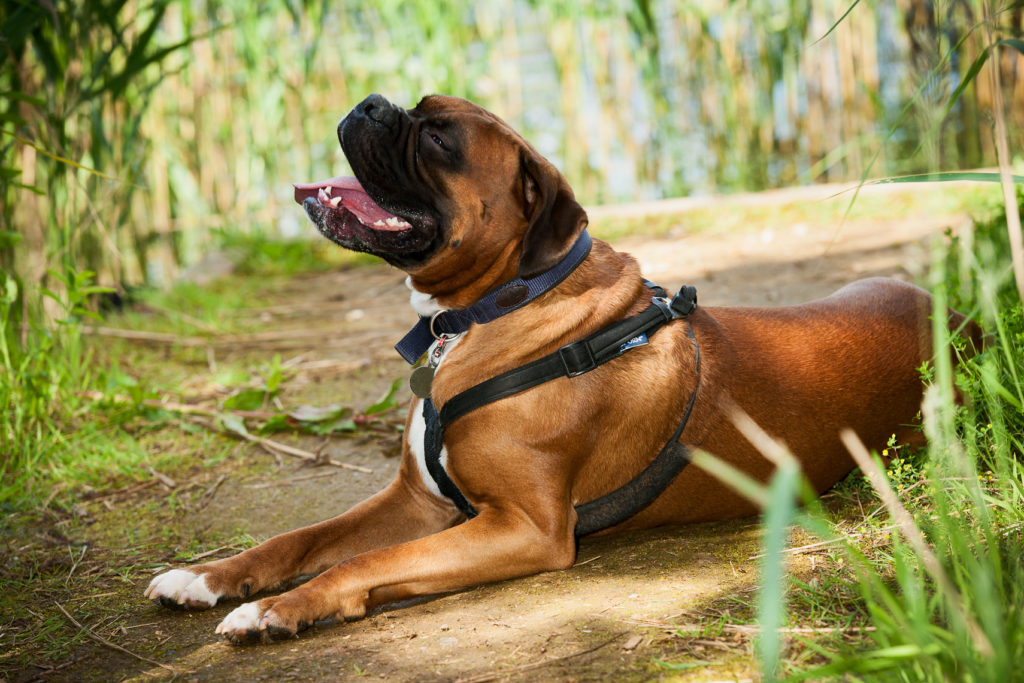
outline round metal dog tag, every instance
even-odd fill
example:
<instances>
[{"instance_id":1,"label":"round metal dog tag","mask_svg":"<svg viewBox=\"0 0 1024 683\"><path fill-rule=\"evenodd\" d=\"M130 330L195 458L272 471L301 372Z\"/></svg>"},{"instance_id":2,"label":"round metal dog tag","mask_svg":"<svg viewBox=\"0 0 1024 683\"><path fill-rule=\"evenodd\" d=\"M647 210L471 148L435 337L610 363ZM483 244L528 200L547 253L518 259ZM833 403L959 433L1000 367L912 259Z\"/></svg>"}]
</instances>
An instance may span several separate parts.
<instances>
[{"instance_id":1,"label":"round metal dog tag","mask_svg":"<svg viewBox=\"0 0 1024 683\"><path fill-rule=\"evenodd\" d=\"M409 385L412 392L417 396L421 398L429 398L431 394L431 386L434 373L434 368L425 365L415 368L410 376Z\"/></svg>"}]
</instances>

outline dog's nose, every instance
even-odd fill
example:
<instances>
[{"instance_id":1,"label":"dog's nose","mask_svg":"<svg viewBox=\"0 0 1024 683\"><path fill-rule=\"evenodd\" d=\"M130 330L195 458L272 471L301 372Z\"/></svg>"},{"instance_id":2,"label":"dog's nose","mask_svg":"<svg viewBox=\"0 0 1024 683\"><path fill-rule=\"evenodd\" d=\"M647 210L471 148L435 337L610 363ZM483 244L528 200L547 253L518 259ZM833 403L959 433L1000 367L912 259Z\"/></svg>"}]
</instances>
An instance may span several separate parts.
<instances>
[{"instance_id":1,"label":"dog's nose","mask_svg":"<svg viewBox=\"0 0 1024 683\"><path fill-rule=\"evenodd\" d=\"M393 126L398 116L398 109L385 98L378 94L372 94L362 101L356 108L361 114L374 121L389 128Z\"/></svg>"}]
</instances>

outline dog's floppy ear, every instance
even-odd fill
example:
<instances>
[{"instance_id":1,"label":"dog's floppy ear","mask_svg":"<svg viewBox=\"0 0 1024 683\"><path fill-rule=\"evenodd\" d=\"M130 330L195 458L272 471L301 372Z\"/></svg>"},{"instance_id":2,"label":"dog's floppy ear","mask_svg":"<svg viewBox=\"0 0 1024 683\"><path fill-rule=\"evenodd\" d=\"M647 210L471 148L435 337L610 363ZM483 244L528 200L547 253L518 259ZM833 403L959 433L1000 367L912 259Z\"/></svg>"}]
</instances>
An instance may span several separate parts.
<instances>
[{"instance_id":1,"label":"dog's floppy ear","mask_svg":"<svg viewBox=\"0 0 1024 683\"><path fill-rule=\"evenodd\" d=\"M589 221L581 205L575 200L573 192L564 178L551 164L534 153L524 150L521 156L521 176L524 214L528 225L523 240L518 269L519 276L524 279L536 276L557 264L569 251Z\"/></svg>"}]
</instances>

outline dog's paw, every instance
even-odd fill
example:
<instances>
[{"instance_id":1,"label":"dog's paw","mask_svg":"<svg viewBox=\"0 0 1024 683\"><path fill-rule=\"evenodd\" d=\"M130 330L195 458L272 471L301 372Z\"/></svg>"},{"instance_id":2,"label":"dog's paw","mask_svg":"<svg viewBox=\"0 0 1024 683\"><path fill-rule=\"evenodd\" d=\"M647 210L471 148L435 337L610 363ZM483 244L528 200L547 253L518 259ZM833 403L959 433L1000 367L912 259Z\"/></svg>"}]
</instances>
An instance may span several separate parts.
<instances>
[{"instance_id":1,"label":"dog's paw","mask_svg":"<svg viewBox=\"0 0 1024 683\"><path fill-rule=\"evenodd\" d=\"M197 574L191 571L182 569L173 569L153 578L143 595L165 607L180 609L202 610L214 606L222 595L210 589L207 584L206 574Z\"/></svg>"},{"instance_id":2,"label":"dog's paw","mask_svg":"<svg viewBox=\"0 0 1024 683\"><path fill-rule=\"evenodd\" d=\"M236 644L258 642L267 643L276 640L281 640L294 637L298 632L308 628L308 623L304 621L293 622L279 614L275 607L279 600L279 596L244 604L229 613L217 627L216 633L222 635L229 641Z\"/></svg>"}]
</instances>

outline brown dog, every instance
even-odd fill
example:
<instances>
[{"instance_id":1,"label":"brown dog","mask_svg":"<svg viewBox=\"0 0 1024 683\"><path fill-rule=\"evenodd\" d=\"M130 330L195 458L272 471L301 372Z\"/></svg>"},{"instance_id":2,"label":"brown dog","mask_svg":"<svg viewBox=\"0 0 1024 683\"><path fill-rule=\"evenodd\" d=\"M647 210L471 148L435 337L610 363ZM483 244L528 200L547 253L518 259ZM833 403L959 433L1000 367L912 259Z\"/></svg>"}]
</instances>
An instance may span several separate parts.
<instances>
[{"instance_id":1,"label":"brown dog","mask_svg":"<svg viewBox=\"0 0 1024 683\"><path fill-rule=\"evenodd\" d=\"M203 609L223 599L244 598L303 574L318 576L289 592L240 605L216 629L233 641L291 635L321 618L356 619L375 605L573 565L578 505L598 498L628 483L655 458L688 413L680 443L700 447L765 482L773 468L734 428L730 411L737 406L790 448L819 493L850 472L853 463L839 439L840 430L851 427L869 447L882 448L890 437L910 438L923 394L917 367L931 356L930 295L915 286L876 278L855 283L822 300L787 308L698 308L684 319L668 322L644 343L577 376L563 376L479 407L446 426L439 462L476 514L469 519L440 489L425 463L425 401L412 401L399 476L384 490L336 518L271 539L232 558L167 572L153 579L145 595L165 605ZM339 126L339 139L357 177L297 187L296 195L323 234L345 247L376 254L408 273L415 308L424 317L443 309L466 309L511 280L541 277L565 263L585 229L587 218L562 175L498 117L464 100L431 95L407 112L374 95L355 108ZM652 295L633 258L595 239L587 256L544 293L524 303L521 289L506 288L512 311L470 328L430 355L441 360L428 390L437 409L482 381L536 360L651 306ZM756 509L729 488L696 468L687 468L648 505L612 528L623 529L751 515ZM961 325L963 317L951 311L951 325Z\"/></svg>"}]
</instances>

